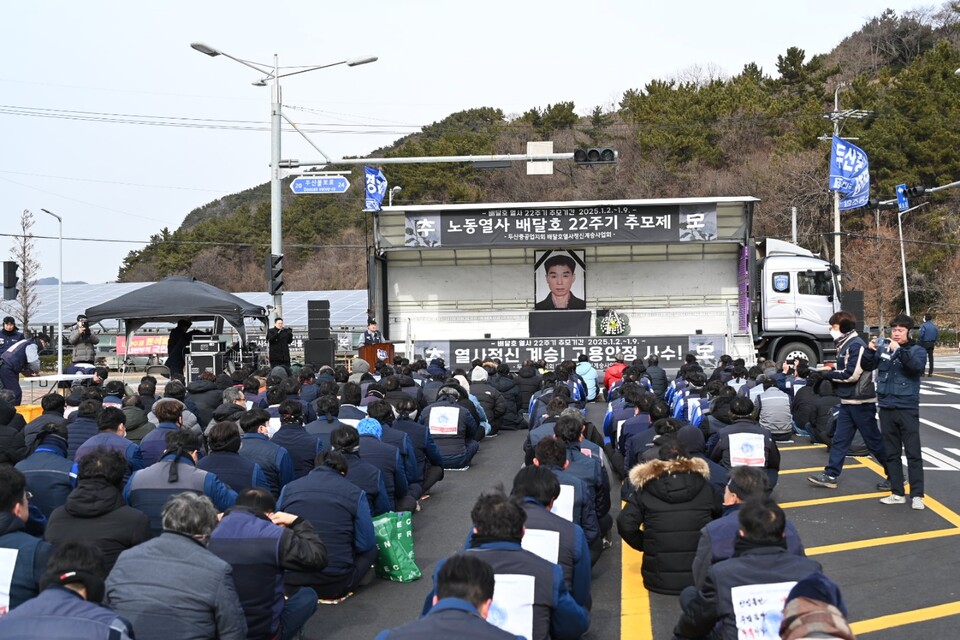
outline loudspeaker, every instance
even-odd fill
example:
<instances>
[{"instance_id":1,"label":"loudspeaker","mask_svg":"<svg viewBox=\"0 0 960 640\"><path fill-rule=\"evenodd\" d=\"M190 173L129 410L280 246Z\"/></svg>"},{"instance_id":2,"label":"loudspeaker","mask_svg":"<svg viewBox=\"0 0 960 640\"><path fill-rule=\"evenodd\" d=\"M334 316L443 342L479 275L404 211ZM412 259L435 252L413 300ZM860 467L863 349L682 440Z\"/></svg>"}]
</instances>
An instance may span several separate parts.
<instances>
[{"instance_id":1,"label":"loudspeaker","mask_svg":"<svg viewBox=\"0 0 960 640\"><path fill-rule=\"evenodd\" d=\"M209 370L216 374L224 372L224 353L191 353L188 357L188 375L187 382L189 383L199 379L200 374L205 371Z\"/></svg>"},{"instance_id":2,"label":"loudspeaker","mask_svg":"<svg viewBox=\"0 0 960 640\"><path fill-rule=\"evenodd\" d=\"M326 365L333 366L334 362L334 341L327 339L309 339L303 342L304 350L304 362L317 370L321 366Z\"/></svg>"},{"instance_id":3,"label":"loudspeaker","mask_svg":"<svg viewBox=\"0 0 960 640\"><path fill-rule=\"evenodd\" d=\"M307 308L308 312L319 310L330 310L330 300L307 300Z\"/></svg>"},{"instance_id":4,"label":"loudspeaker","mask_svg":"<svg viewBox=\"0 0 960 640\"><path fill-rule=\"evenodd\" d=\"M308 340L329 340L331 337L331 333L329 321L322 323L308 323Z\"/></svg>"}]
</instances>

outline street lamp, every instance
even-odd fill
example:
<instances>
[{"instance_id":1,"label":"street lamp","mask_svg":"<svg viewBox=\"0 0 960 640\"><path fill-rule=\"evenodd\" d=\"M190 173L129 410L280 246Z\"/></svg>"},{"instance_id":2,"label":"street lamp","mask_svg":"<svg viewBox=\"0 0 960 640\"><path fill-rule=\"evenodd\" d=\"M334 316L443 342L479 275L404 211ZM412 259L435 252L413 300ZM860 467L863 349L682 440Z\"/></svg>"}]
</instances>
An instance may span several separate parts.
<instances>
[{"instance_id":1,"label":"street lamp","mask_svg":"<svg viewBox=\"0 0 960 640\"><path fill-rule=\"evenodd\" d=\"M41 208L41 211L52 216L58 220L59 231L58 235L59 245L59 264L58 287L58 367L57 373L58 377L63 375L63 332L62 309L63 266L62 251L62 217L46 209Z\"/></svg>"},{"instance_id":2,"label":"street lamp","mask_svg":"<svg viewBox=\"0 0 960 640\"><path fill-rule=\"evenodd\" d=\"M402 191L402 187L398 185L391 188L388 193L388 206L392 206L394 197L394 195Z\"/></svg>"},{"instance_id":3,"label":"street lamp","mask_svg":"<svg viewBox=\"0 0 960 640\"><path fill-rule=\"evenodd\" d=\"M378 59L375 55L343 60L332 63L303 67L283 74L279 73L278 56L274 53L272 68L264 64L241 59L203 43L195 42L190 45L194 50L212 57L223 56L243 65L256 70L264 76L251 84L264 87L272 79L271 104L271 254L282 255L282 229L281 225L282 211L281 150L281 129L282 107L280 78L340 65L357 66L374 62ZM273 309L270 320L282 316L282 292L273 293Z\"/></svg>"}]
</instances>

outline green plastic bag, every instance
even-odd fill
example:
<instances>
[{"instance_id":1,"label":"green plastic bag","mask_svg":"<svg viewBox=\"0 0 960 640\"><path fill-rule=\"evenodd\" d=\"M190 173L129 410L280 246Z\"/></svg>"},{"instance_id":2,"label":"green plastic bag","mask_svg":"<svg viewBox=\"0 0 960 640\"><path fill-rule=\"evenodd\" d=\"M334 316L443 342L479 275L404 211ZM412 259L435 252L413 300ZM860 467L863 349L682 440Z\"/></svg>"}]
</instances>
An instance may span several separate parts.
<instances>
[{"instance_id":1,"label":"green plastic bag","mask_svg":"<svg viewBox=\"0 0 960 640\"><path fill-rule=\"evenodd\" d=\"M414 581L421 578L422 574L415 561L412 521L412 513L408 511L402 512L387 512L373 519L378 549L378 556L375 568L376 573L379 577L402 583Z\"/></svg>"}]
</instances>

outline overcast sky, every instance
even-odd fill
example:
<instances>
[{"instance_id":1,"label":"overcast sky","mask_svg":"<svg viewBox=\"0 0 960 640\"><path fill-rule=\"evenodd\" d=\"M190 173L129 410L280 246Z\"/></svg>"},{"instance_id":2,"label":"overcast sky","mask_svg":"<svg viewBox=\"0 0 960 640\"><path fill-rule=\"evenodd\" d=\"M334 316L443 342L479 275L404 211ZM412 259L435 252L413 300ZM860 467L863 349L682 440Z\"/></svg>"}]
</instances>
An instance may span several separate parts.
<instances>
[{"instance_id":1,"label":"overcast sky","mask_svg":"<svg viewBox=\"0 0 960 640\"><path fill-rule=\"evenodd\" d=\"M901 12L923 5L896 0L799 0L795 2L593 0L447 2L402 0L286 1L48 1L5 3L0 33L7 61L0 70L0 128L3 152L0 156L0 233L15 233L19 214L26 208L36 213L35 235L55 238L37 240L42 276L57 276L57 221L39 210L45 208L63 216L65 281L112 282L124 256L164 227L176 229L191 210L212 200L269 181L269 88L251 86L258 73L224 57L210 58L189 48L199 40L241 59L270 63L275 52L281 66L323 64L365 55L379 56L377 63L355 67L341 66L284 79L283 96L287 114L297 123L320 131L310 137L330 156L363 155L458 111L482 106L497 107L509 115L561 101L574 101L579 114L616 104L625 90L699 66L736 75L748 61L775 75L776 56L797 45L809 54L825 53L887 6ZM293 132L283 134L283 158L314 159L318 153ZM0 254L5 260L13 239L0 235Z\"/></svg>"}]
</instances>

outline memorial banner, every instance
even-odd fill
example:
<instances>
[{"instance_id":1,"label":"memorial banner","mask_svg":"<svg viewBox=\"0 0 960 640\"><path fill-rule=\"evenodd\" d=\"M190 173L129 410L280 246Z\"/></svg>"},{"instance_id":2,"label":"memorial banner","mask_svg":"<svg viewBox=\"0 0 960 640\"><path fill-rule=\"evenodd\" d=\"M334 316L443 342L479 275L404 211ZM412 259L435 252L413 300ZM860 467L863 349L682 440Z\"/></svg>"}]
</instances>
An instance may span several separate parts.
<instances>
[{"instance_id":1,"label":"memorial banner","mask_svg":"<svg viewBox=\"0 0 960 640\"><path fill-rule=\"evenodd\" d=\"M692 242L706 242L718 240L716 204L690 205L644 206L628 205L588 207L562 206L539 208L524 208L506 207L475 211L406 212L404 246L414 248L433 248L467 246L562 246L568 244L614 244Z\"/></svg>"},{"instance_id":2,"label":"memorial banner","mask_svg":"<svg viewBox=\"0 0 960 640\"><path fill-rule=\"evenodd\" d=\"M428 361L434 358L443 358L449 367L454 368L468 365L475 359L497 358L515 369L527 359L535 361L542 358L551 366L566 360L577 361L581 354L586 354L592 366L601 370L614 363L616 353L623 353L627 362L654 354L659 356L661 367L678 369L687 353L694 353L702 365L707 368L716 366L716 360L724 351L724 340L722 335L694 335L661 337L615 336L555 338L527 338L496 340L417 341L415 347L416 353L423 353Z\"/></svg>"}]
</instances>

